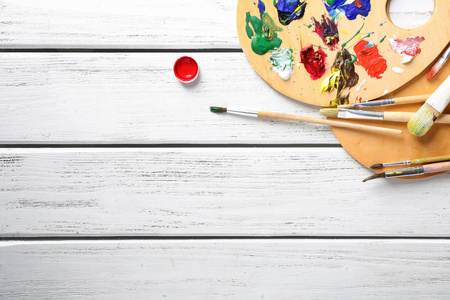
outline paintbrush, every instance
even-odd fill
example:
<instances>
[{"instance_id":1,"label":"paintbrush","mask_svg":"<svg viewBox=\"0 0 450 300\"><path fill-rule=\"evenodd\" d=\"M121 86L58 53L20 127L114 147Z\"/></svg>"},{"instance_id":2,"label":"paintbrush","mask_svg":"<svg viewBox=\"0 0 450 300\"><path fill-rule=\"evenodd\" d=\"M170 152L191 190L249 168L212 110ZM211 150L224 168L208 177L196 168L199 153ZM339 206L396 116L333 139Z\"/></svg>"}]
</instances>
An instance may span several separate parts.
<instances>
[{"instance_id":1,"label":"paintbrush","mask_svg":"<svg viewBox=\"0 0 450 300\"><path fill-rule=\"evenodd\" d=\"M226 113L242 115L262 118L275 119L296 121L310 123L320 124L332 126L371 131L385 133L398 134L402 134L401 130L372 126L363 125L330 120L307 117L289 114L272 112L260 111L236 110L228 109L224 107L220 107L212 106L209 111L216 113Z\"/></svg>"},{"instance_id":2,"label":"paintbrush","mask_svg":"<svg viewBox=\"0 0 450 300\"><path fill-rule=\"evenodd\" d=\"M369 166L373 169L381 168L389 166L403 165L420 164L424 164L437 162L450 161L450 155L446 155L448 156L441 156L425 158L411 160L401 161L389 163L380 163Z\"/></svg>"},{"instance_id":3,"label":"paintbrush","mask_svg":"<svg viewBox=\"0 0 450 300\"><path fill-rule=\"evenodd\" d=\"M434 65L430 70L426 78L429 80L435 77L440 70L446 62L450 56L450 46L448 46L444 53Z\"/></svg>"},{"instance_id":4,"label":"paintbrush","mask_svg":"<svg viewBox=\"0 0 450 300\"><path fill-rule=\"evenodd\" d=\"M398 177L413 176L427 174L442 172L446 172L450 171L450 161L448 162L443 162L426 165L418 167L413 167L396 170L387 172L377 173L364 179L363 182L378 178L391 178Z\"/></svg>"},{"instance_id":5,"label":"paintbrush","mask_svg":"<svg viewBox=\"0 0 450 300\"><path fill-rule=\"evenodd\" d=\"M345 105L338 105L337 108L367 108L385 106L390 105L407 104L412 103L423 102L429 98L432 94L422 94L424 95L419 95L403 97L391 98L377 100L369 101L364 101L360 103L349 104ZM325 108L336 108L336 106L322 106Z\"/></svg>"},{"instance_id":6,"label":"paintbrush","mask_svg":"<svg viewBox=\"0 0 450 300\"><path fill-rule=\"evenodd\" d=\"M416 136L422 136L427 133L434 123L450 102L450 75L446 79L428 99L423 105L411 119L408 123L408 129L410 133Z\"/></svg>"},{"instance_id":7,"label":"paintbrush","mask_svg":"<svg viewBox=\"0 0 450 300\"><path fill-rule=\"evenodd\" d=\"M352 109L334 108L328 108L324 109L320 109L319 114L323 116L335 118L356 119L364 119L381 120L397 122L407 122L411 119L414 114L413 112L392 112L374 111L356 110ZM440 115L436 122L437 123L450 124L450 115L446 114L447 115Z\"/></svg>"}]
</instances>

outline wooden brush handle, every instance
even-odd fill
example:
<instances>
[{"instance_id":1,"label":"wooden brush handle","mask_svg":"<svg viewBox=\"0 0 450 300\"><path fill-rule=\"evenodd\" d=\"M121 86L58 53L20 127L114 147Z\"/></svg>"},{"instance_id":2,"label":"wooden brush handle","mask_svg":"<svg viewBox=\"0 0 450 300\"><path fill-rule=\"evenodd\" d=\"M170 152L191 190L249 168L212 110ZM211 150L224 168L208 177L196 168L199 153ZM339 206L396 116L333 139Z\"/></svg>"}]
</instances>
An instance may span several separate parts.
<instances>
[{"instance_id":1,"label":"wooden brush handle","mask_svg":"<svg viewBox=\"0 0 450 300\"><path fill-rule=\"evenodd\" d=\"M424 174L441 172L445 172L450 171L450 161L446 162L437 163L426 165L423 166L424 170Z\"/></svg>"},{"instance_id":2,"label":"wooden brush handle","mask_svg":"<svg viewBox=\"0 0 450 300\"><path fill-rule=\"evenodd\" d=\"M426 158L414 160L411 160L411 163L416 164L425 164L435 162L439 162L450 161L450 155L446 155L448 156L442 156Z\"/></svg>"},{"instance_id":3,"label":"wooden brush handle","mask_svg":"<svg viewBox=\"0 0 450 300\"><path fill-rule=\"evenodd\" d=\"M385 133L398 134L402 134L401 130L392 129L388 128L371 126L349 123L322 119L307 117L289 114L281 113L260 111L258 113L258 117L273 119L288 120L326 125L340 127L362 130L372 131Z\"/></svg>"},{"instance_id":4,"label":"wooden brush handle","mask_svg":"<svg viewBox=\"0 0 450 300\"><path fill-rule=\"evenodd\" d=\"M421 102L425 102L431 95L432 94L422 94L424 95L419 95L403 97L394 98L395 100L395 104L404 104Z\"/></svg>"},{"instance_id":5,"label":"wooden brush handle","mask_svg":"<svg viewBox=\"0 0 450 300\"><path fill-rule=\"evenodd\" d=\"M384 112L384 120L388 121L403 122L409 122L409 121L415 113L411 112ZM436 121L436 123L446 124L450 124L450 114L444 114L446 115L441 115Z\"/></svg>"}]
</instances>

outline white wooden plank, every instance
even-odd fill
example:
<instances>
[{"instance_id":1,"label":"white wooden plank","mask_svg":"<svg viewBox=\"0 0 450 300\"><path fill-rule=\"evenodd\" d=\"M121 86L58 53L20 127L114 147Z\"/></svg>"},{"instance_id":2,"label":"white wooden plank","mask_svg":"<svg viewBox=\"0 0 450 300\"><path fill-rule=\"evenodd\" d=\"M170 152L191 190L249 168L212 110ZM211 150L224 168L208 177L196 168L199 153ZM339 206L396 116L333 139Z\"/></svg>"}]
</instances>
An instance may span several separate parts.
<instances>
[{"instance_id":1,"label":"white wooden plank","mask_svg":"<svg viewBox=\"0 0 450 300\"><path fill-rule=\"evenodd\" d=\"M372 173L356 163L342 148L209 148L162 149L0 149L0 235L4 237L19 236L129 235L164 236L178 235L235 236L259 235L332 236L450 236L449 212L450 208L449 174L417 181L391 180L380 179L364 183L360 181Z\"/></svg>"},{"instance_id":2,"label":"white wooden plank","mask_svg":"<svg viewBox=\"0 0 450 300\"><path fill-rule=\"evenodd\" d=\"M202 0L185 1L181 0L166 1L126 0L39 0L1 0L0 5L0 48L165 48L239 48L236 29L236 9L237 1L221 0L216 1ZM420 24L431 15L430 6L431 0L415 1L415 5L394 4L390 7L392 20L397 24L411 28Z\"/></svg>"},{"instance_id":3,"label":"white wooden plank","mask_svg":"<svg viewBox=\"0 0 450 300\"><path fill-rule=\"evenodd\" d=\"M263 120L227 115L219 115L208 112L210 105L242 107L252 109L280 111L318 117L318 108L293 100L275 91L258 76L246 59L243 53L195 53L189 54L197 59L201 70L199 81L193 86L186 86L178 82L172 71L174 61L182 54L176 53L130 53L126 54L100 53L0 53L0 108L2 112L0 138L0 143L161 143L255 143L259 144L288 143L303 144L338 143L332 132L327 126L310 124Z\"/></svg>"},{"instance_id":4,"label":"white wooden plank","mask_svg":"<svg viewBox=\"0 0 450 300\"><path fill-rule=\"evenodd\" d=\"M415 240L411 241L368 240L258 240L252 241L230 240L210 241L129 241L75 242L0 243L0 298L7 299L192 299L414 299L447 299L450 294L450 241Z\"/></svg>"}]
</instances>

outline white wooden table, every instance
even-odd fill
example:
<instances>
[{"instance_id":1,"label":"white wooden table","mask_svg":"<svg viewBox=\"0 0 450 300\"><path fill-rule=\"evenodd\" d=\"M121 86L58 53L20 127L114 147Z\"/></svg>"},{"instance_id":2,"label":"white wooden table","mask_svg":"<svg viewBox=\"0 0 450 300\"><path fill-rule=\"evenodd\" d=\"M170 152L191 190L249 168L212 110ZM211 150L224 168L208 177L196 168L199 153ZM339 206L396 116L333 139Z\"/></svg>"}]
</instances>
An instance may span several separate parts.
<instances>
[{"instance_id":1,"label":"white wooden table","mask_svg":"<svg viewBox=\"0 0 450 300\"><path fill-rule=\"evenodd\" d=\"M342 149L329 128L308 124L258 120L212 114L209 105L231 105L317 116L317 108L289 99L271 89L253 70L240 50L235 27L236 0L149 1L145 0L0 0L0 135L0 299L365 299L369 298L412 299L450 298L450 203L449 174L419 181L393 181L379 180L364 184L360 181L371 173L355 161ZM407 5L391 5L392 19L411 27L430 17L433 8L423 1L416 0ZM201 74L196 86L187 87L177 82L172 72L173 62L182 55L192 55L200 64Z\"/></svg>"}]
</instances>

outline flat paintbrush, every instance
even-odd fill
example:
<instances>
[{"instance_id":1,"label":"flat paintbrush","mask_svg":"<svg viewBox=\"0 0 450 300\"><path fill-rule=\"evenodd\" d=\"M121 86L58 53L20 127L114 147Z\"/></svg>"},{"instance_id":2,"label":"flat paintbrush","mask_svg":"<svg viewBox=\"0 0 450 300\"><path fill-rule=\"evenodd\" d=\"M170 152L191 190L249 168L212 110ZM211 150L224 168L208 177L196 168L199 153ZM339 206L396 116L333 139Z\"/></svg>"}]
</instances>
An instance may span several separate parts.
<instances>
[{"instance_id":1,"label":"flat paintbrush","mask_svg":"<svg viewBox=\"0 0 450 300\"><path fill-rule=\"evenodd\" d=\"M228 109L224 107L220 107L212 106L209 111L216 113L226 113L242 115L262 118L275 119L296 121L310 123L320 124L332 126L348 128L360 130L365 130L378 132L385 133L398 134L402 134L401 130L372 126L363 125L344 122L321 119L301 116L289 114L272 112L261 111L257 111L241 110Z\"/></svg>"},{"instance_id":2,"label":"flat paintbrush","mask_svg":"<svg viewBox=\"0 0 450 300\"><path fill-rule=\"evenodd\" d=\"M442 172L446 172L450 171L450 161L448 162L443 162L426 165L418 167L413 167L396 170L387 172L377 173L364 179L363 182L378 178L391 178L398 177L413 176L427 174Z\"/></svg>"},{"instance_id":3,"label":"flat paintbrush","mask_svg":"<svg viewBox=\"0 0 450 300\"><path fill-rule=\"evenodd\" d=\"M432 94L424 94L422 95L409 96L403 97L391 98L369 101L364 101L360 103L357 103L345 105L338 105L337 108L367 108L385 106L389 105L404 104L423 102L427 100ZM334 108L337 106L322 106L325 108Z\"/></svg>"},{"instance_id":4,"label":"flat paintbrush","mask_svg":"<svg viewBox=\"0 0 450 300\"><path fill-rule=\"evenodd\" d=\"M423 105L414 115L410 120L407 125L408 129L410 133L416 136L421 136L425 135L434 124L435 122L445 109L450 102L450 75L446 79L437 89L427 100Z\"/></svg>"},{"instance_id":5,"label":"flat paintbrush","mask_svg":"<svg viewBox=\"0 0 450 300\"><path fill-rule=\"evenodd\" d=\"M448 156L441 156L425 158L410 160L396 162L388 163L380 163L369 166L373 169L382 168L388 166L404 165L419 164L435 163L436 162L450 161L450 155L446 155Z\"/></svg>"},{"instance_id":6,"label":"flat paintbrush","mask_svg":"<svg viewBox=\"0 0 450 300\"><path fill-rule=\"evenodd\" d=\"M407 123L412 118L415 113L413 112L391 112L375 111L359 110L340 108L323 108L325 109L320 109L319 114L323 116L335 118L356 119L382 120L388 121L399 122L403 122ZM446 114L444 115L440 115L435 122L443 124L450 124L450 114Z\"/></svg>"}]
</instances>

